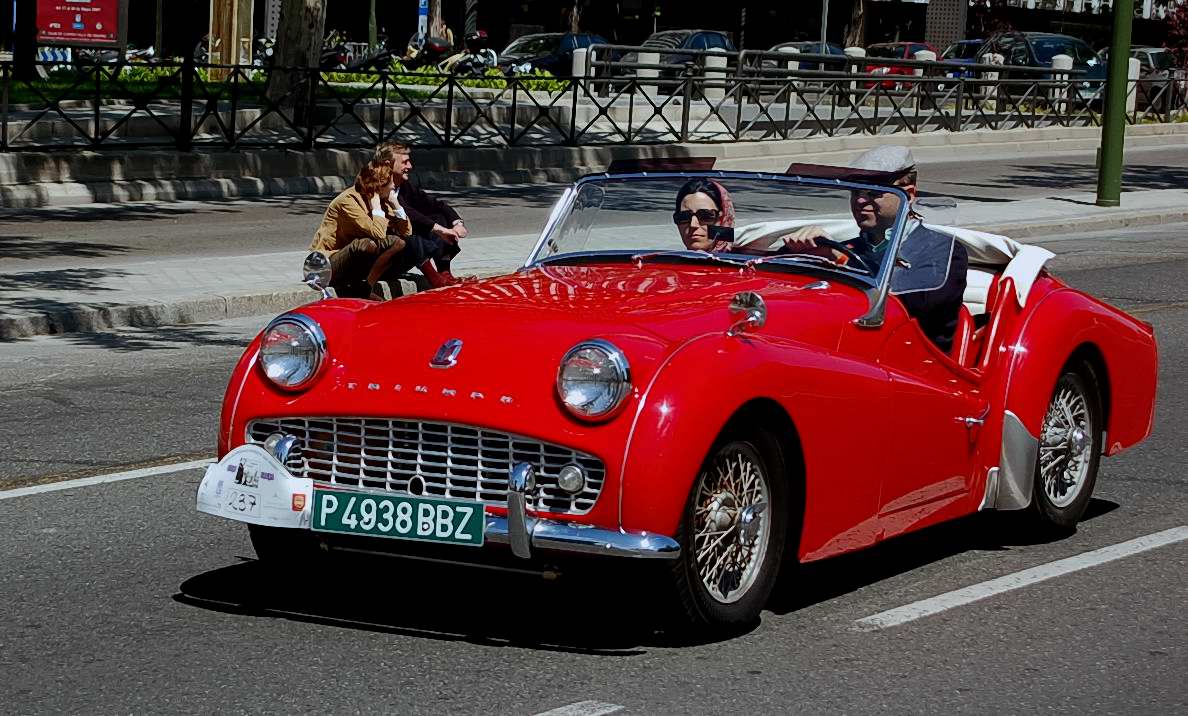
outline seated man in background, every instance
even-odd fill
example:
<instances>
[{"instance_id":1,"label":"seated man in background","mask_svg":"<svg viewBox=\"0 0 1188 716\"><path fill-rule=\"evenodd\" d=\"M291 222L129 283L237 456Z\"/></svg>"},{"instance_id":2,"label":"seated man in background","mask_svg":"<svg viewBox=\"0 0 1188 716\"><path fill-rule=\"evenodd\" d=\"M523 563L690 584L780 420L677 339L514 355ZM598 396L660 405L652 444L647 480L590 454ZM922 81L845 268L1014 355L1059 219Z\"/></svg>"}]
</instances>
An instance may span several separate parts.
<instances>
[{"instance_id":1,"label":"seated man in background","mask_svg":"<svg viewBox=\"0 0 1188 716\"><path fill-rule=\"evenodd\" d=\"M377 147L372 162L376 164L386 164L392 167L393 187L389 202L402 208L411 223L413 235L427 243L425 254L433 257L432 261L441 277L442 284L447 285L460 282L451 272L450 260L460 252L460 240L466 238L468 233L463 220L451 206L414 185L409 178L412 167L409 146L395 142L386 142Z\"/></svg>"},{"instance_id":2,"label":"seated man in background","mask_svg":"<svg viewBox=\"0 0 1188 716\"><path fill-rule=\"evenodd\" d=\"M923 227L920 215L909 207L909 214L891 278L891 293L899 298L911 316L918 321L923 333L944 352L950 352L966 285L968 254L964 246L952 237ZM859 236L840 243L853 252L874 272L883 262L890 243L887 233L894 225L900 206L900 199L895 193L863 190L851 192L851 210L860 231ZM915 200L917 192L917 173L913 156L906 147L882 144L860 155L850 168L880 175L907 195L910 203ZM815 240L830 236L819 226L806 226L783 237L788 250L818 252L826 247L817 245ZM858 179L871 184L870 179Z\"/></svg>"}]
</instances>

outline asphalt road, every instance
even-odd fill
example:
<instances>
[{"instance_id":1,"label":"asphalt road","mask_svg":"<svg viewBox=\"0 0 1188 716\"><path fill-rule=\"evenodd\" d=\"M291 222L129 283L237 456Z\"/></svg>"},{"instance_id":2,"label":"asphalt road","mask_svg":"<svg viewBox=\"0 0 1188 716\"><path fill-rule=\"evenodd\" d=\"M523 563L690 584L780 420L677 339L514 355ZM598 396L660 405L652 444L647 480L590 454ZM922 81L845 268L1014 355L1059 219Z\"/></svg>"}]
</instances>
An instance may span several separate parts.
<instances>
[{"instance_id":1,"label":"asphalt road","mask_svg":"<svg viewBox=\"0 0 1188 716\"><path fill-rule=\"evenodd\" d=\"M618 705L627 713L750 712L1021 712L1183 713L1188 707L1188 618L1188 542L1183 541L1021 588L897 627L873 632L856 628L863 617L1099 548L1188 524L1188 451L1183 444L1188 412L1188 224L1046 240L1059 255L1052 266L1065 280L1141 315L1157 327L1161 365L1156 431L1146 443L1104 463L1088 518L1074 536L1052 542L1030 538L1009 515L985 515L884 544L874 550L805 567L753 629L734 638L696 641L657 631L651 609L657 595L632 573L616 570L549 580L513 575L362 561L328 574L299 574L277 582L262 575L242 527L199 514L192 508L198 470L0 500L0 699L0 712L264 712L537 713L586 700ZM50 337L6 344L0 352L0 427L7 448L0 456L0 488L213 453L215 422L225 380L242 346L264 318L203 326Z\"/></svg>"},{"instance_id":2,"label":"asphalt road","mask_svg":"<svg viewBox=\"0 0 1188 716\"><path fill-rule=\"evenodd\" d=\"M144 202L124 205L10 210L0 210L0 273L68 267L110 266L128 262L201 256L233 256L297 250L307 247L330 197L303 196L222 202ZM980 159L921 163L921 189L924 193L950 196L963 203L1039 198L1095 190L1094 152L1076 151L1040 156L983 155ZM442 192L462 213L472 234L466 251L479 251L483 237L538 233L563 186L535 185ZM1129 190L1180 188L1188 184L1188 147L1138 148L1128 151L1124 185Z\"/></svg>"}]
</instances>

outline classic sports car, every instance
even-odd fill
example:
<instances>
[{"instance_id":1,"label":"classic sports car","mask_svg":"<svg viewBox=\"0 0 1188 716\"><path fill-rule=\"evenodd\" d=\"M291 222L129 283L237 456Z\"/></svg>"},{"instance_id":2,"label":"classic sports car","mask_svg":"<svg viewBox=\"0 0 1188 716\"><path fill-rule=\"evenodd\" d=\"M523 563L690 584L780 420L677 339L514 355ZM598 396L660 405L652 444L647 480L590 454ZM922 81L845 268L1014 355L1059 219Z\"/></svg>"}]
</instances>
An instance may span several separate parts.
<instances>
[{"instance_id":1,"label":"classic sports car","mask_svg":"<svg viewBox=\"0 0 1188 716\"><path fill-rule=\"evenodd\" d=\"M930 227L966 247L970 258L967 293L949 353L928 340L897 294L944 284L952 243L932 258L913 248L908 197L900 189L805 166L789 173L651 171L587 176L563 193L525 265L511 274L384 301L327 298L275 318L244 352L227 389L218 435L220 460L206 471L196 498L202 512L247 523L260 560L289 566L342 550L500 566L582 565L591 555L638 561L672 584L674 601L693 624L720 626L752 621L764 606L781 565L827 558L981 510L1030 510L1038 525L1070 530L1082 515L1093 491L1100 455L1114 455L1146 438L1152 426L1157 353L1151 326L1067 286L1043 268L1052 253L1002 237L943 227ZM858 235L850 203L864 196L899 200L881 259L862 258L838 242ZM827 233L811 251L789 250L788 233L812 225Z\"/></svg>"}]
</instances>

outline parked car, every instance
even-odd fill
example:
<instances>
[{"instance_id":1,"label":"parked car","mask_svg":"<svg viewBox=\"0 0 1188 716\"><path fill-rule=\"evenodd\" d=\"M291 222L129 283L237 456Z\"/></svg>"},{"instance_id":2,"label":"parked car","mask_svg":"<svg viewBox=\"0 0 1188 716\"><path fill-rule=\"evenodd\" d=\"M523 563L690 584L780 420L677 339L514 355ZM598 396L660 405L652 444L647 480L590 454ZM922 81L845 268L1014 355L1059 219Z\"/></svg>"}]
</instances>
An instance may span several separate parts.
<instances>
[{"instance_id":1,"label":"parked car","mask_svg":"<svg viewBox=\"0 0 1188 716\"><path fill-rule=\"evenodd\" d=\"M867 47L866 58L889 59L902 59L913 60L916 52L927 50L935 53L938 58L940 54L930 43L920 42L893 42L873 44ZM890 63L869 63L864 70L867 74L911 76L914 72L914 67ZM881 87L888 89L896 88L901 85L897 80L890 79L881 81ZM865 86L869 88L874 86L875 82L868 82Z\"/></svg>"},{"instance_id":2,"label":"parked car","mask_svg":"<svg viewBox=\"0 0 1188 716\"><path fill-rule=\"evenodd\" d=\"M1167 48L1144 46L1133 46L1129 54L1140 61L1140 71L1136 99L1136 103L1139 108L1154 108L1161 112L1166 111L1169 106L1174 108L1181 105L1188 92L1188 80L1184 69L1177 67L1173 53ZM1099 52L1103 64L1108 67L1109 50L1106 48Z\"/></svg>"},{"instance_id":3,"label":"parked car","mask_svg":"<svg viewBox=\"0 0 1188 716\"><path fill-rule=\"evenodd\" d=\"M564 192L521 270L383 302L329 297L280 315L253 340L232 372L217 431L218 461L207 469L196 494L198 511L245 523L259 559L300 585L321 579L326 560L360 552L523 570L590 570L592 558L632 563L666 585L665 591L631 586L646 597L631 609L662 609L704 629L751 623L763 608L782 566L838 555L982 510L1027 510L1033 523L1051 531L1071 530L1089 505L1101 458L1142 442L1152 428L1157 362L1153 327L1064 283L1043 268L1052 253L999 236L935 227L968 247L971 284L951 353L938 350L890 289L892 275L915 266L920 286L944 284L950 262L922 260L903 239L908 212L901 211L878 264L784 251L782 237L799 226L818 225L839 242L858 234L850 212L851 192L876 190L862 178L839 177L836 169L800 166L785 173L646 171L586 176ZM733 226L718 225L715 210L672 212L679 189L695 178L732 194ZM416 560L378 568L356 562L354 582L421 584ZM687 249L700 227L723 247L718 253ZM327 285L329 263L318 253L308 272L312 284ZM879 191L908 202L900 189L881 185Z\"/></svg>"},{"instance_id":4,"label":"parked car","mask_svg":"<svg viewBox=\"0 0 1188 716\"><path fill-rule=\"evenodd\" d=\"M1054 57L1059 54L1069 56L1072 60L1073 69L1079 71L1077 93L1083 103L1101 103L1106 77L1106 66L1094 50L1082 40L1071 36L1044 32L1011 32L997 35L988 40L978 54L978 61L982 62L987 54L994 53L1003 55L1005 67L1000 76L1000 80L1020 79L1025 81L1013 85L1008 82L1003 89L1019 95L1028 92L1031 85L1025 80L1045 80L1051 77L1042 73L1013 72L1010 68L1017 67L1050 68Z\"/></svg>"},{"instance_id":5,"label":"parked car","mask_svg":"<svg viewBox=\"0 0 1188 716\"><path fill-rule=\"evenodd\" d=\"M965 64L972 64L976 63L979 50L985 42L981 39L969 39L956 41L947 47L940 57L941 61ZM947 74L951 77L961 77L970 78L975 77L977 73L970 71L954 71Z\"/></svg>"},{"instance_id":6,"label":"parked car","mask_svg":"<svg viewBox=\"0 0 1188 716\"><path fill-rule=\"evenodd\" d=\"M679 52L681 50L703 51L708 50L720 50L726 52L736 52L736 49L729 37L723 32L707 30L668 30L652 34L640 46L658 52L660 64L669 64L678 66L695 61L695 55ZM638 53L629 51L621 60L625 62L638 62ZM675 66L672 70L666 72L670 75L679 74L680 70Z\"/></svg>"},{"instance_id":7,"label":"parked car","mask_svg":"<svg viewBox=\"0 0 1188 716\"><path fill-rule=\"evenodd\" d=\"M505 72L524 74L530 73L534 70L543 70L559 77L572 77L572 58L575 49L586 48L593 44L607 44L606 40L598 35L587 33L539 33L520 37L510 43L500 56L500 66Z\"/></svg>"},{"instance_id":8,"label":"parked car","mask_svg":"<svg viewBox=\"0 0 1188 716\"><path fill-rule=\"evenodd\" d=\"M786 48L794 48L800 53L845 57L844 49L839 45L832 43L826 43L824 48L820 42L802 41L788 42L775 45L768 51L777 52ZM829 70L844 70L845 62L833 63L827 63L823 69L817 61L799 61L799 69L813 71L820 69ZM765 59L762 64L766 67L776 67L777 61L773 59Z\"/></svg>"}]
</instances>

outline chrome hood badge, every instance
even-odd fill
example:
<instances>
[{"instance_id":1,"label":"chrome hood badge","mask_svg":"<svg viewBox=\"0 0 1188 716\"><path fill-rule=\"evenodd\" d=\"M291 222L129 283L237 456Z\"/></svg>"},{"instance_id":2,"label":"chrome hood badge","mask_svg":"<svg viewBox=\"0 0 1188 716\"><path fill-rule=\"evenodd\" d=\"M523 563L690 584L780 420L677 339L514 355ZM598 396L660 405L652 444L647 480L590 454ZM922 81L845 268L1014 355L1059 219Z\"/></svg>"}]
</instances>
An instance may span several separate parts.
<instances>
[{"instance_id":1,"label":"chrome hood badge","mask_svg":"<svg viewBox=\"0 0 1188 716\"><path fill-rule=\"evenodd\" d=\"M457 358L463 346L463 342L459 339L450 339L443 343L429 363L431 368L447 369L457 365Z\"/></svg>"}]
</instances>

